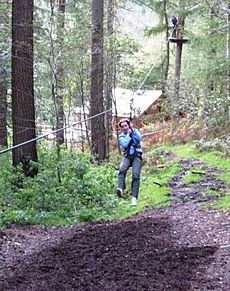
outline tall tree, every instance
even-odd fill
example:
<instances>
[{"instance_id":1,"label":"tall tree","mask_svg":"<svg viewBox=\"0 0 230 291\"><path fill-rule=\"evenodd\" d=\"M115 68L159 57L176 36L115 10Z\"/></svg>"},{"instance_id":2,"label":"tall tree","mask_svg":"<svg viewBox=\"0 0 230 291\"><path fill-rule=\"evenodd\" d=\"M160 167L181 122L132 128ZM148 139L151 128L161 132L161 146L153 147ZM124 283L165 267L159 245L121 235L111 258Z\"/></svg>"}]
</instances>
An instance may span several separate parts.
<instances>
[{"instance_id":1,"label":"tall tree","mask_svg":"<svg viewBox=\"0 0 230 291\"><path fill-rule=\"evenodd\" d=\"M10 84L9 85L10 65L11 67L10 59L10 55L9 50L10 52L9 44L11 41L11 29L10 31L11 23L11 5L10 1L0 1L0 25L1 29L0 40L0 145L7 146L7 94Z\"/></svg>"},{"instance_id":2,"label":"tall tree","mask_svg":"<svg viewBox=\"0 0 230 291\"><path fill-rule=\"evenodd\" d=\"M219 6L216 0L212 3L209 3L210 12L210 30L209 35L210 33L210 39L213 35L214 30L215 32L216 26L216 20L218 21L219 10ZM215 41L212 40L210 43L210 47L209 45L210 50L208 54L208 58L210 58L210 60L216 59L217 53L215 42ZM215 87L215 76L213 76L213 77L208 84L208 86L209 94L210 94L214 91Z\"/></svg>"},{"instance_id":3,"label":"tall tree","mask_svg":"<svg viewBox=\"0 0 230 291\"><path fill-rule=\"evenodd\" d=\"M64 72L63 55L64 39L65 17L65 10L66 0L58 0L58 7L57 28L57 41L58 45L57 49L56 72L55 76L56 86L56 92L55 97L57 111L56 114L56 129L60 129L64 127L64 98L63 94L64 84ZM58 132L57 137L57 143L59 144L63 144L64 142L64 130L62 130Z\"/></svg>"},{"instance_id":4,"label":"tall tree","mask_svg":"<svg viewBox=\"0 0 230 291\"><path fill-rule=\"evenodd\" d=\"M170 40L176 43L176 51L175 64L174 85L174 91L171 102L172 104L172 114L173 118L177 118L180 110L178 107L180 99L180 87L181 73L182 55L182 51L183 45L186 41L183 36L184 35L185 17L185 13L186 1L184 0L180 0L178 4L178 5L181 10L179 15L177 19L177 23L175 24L176 32L172 34L176 35Z\"/></svg>"},{"instance_id":5,"label":"tall tree","mask_svg":"<svg viewBox=\"0 0 230 291\"><path fill-rule=\"evenodd\" d=\"M12 5L12 108L13 130L13 146L36 138L35 125L34 91L33 74L33 0L13 0ZM27 175L34 175L32 174L28 165L30 159L37 161L37 156L36 141L27 143L22 146L18 147L13 150L13 164L15 167L18 163L23 162L24 168L24 173Z\"/></svg>"},{"instance_id":6,"label":"tall tree","mask_svg":"<svg viewBox=\"0 0 230 291\"><path fill-rule=\"evenodd\" d=\"M162 82L162 92L164 93L168 90L166 90L168 78L169 69L170 61L170 52L169 43L167 40L166 45L166 51L165 58L163 64L163 72L164 78ZM168 41L169 35L169 26L167 12L167 0L164 0L163 3L163 13L166 27L165 30L166 38Z\"/></svg>"},{"instance_id":7,"label":"tall tree","mask_svg":"<svg viewBox=\"0 0 230 291\"><path fill-rule=\"evenodd\" d=\"M180 80L181 70L182 53L183 43L183 39L184 23L185 21L184 16L179 16L178 19L178 24L176 36L177 41L176 48L175 70L174 81L174 92L176 104L179 100Z\"/></svg>"},{"instance_id":8,"label":"tall tree","mask_svg":"<svg viewBox=\"0 0 230 291\"><path fill-rule=\"evenodd\" d=\"M229 122L230 120L230 1L228 1L228 5L227 24L228 29L227 36L227 101L228 113L227 113L229 117Z\"/></svg>"},{"instance_id":9,"label":"tall tree","mask_svg":"<svg viewBox=\"0 0 230 291\"><path fill-rule=\"evenodd\" d=\"M105 87L105 100L106 110L110 110L112 107L113 88L114 86L114 73L113 52L113 35L114 13L114 0L107 0L107 24L106 29L107 27L106 34L107 45L105 68L106 66ZM112 137L112 110L106 113L105 126L106 124L106 157L109 158L109 149L110 141Z\"/></svg>"},{"instance_id":10,"label":"tall tree","mask_svg":"<svg viewBox=\"0 0 230 291\"><path fill-rule=\"evenodd\" d=\"M3 62L4 62L2 57L0 57L0 145L5 146L7 146L7 118L6 120L7 112L7 83L6 79L7 75Z\"/></svg>"},{"instance_id":11,"label":"tall tree","mask_svg":"<svg viewBox=\"0 0 230 291\"><path fill-rule=\"evenodd\" d=\"M92 43L91 52L92 56L91 59L91 87L90 106L91 116L98 115L91 120L91 150L94 157L95 158L100 161L106 159L106 136L104 120L104 114L99 114L104 111L103 86L103 26L104 0L92 0Z\"/></svg>"}]
</instances>

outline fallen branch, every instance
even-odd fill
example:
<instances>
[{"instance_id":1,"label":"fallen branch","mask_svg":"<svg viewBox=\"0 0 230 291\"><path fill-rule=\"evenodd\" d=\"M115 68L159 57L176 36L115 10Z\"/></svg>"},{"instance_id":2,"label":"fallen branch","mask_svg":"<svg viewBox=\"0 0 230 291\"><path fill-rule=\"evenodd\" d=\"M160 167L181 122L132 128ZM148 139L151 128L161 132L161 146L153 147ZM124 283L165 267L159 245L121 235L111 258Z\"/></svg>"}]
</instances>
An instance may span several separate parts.
<instances>
[{"instance_id":1,"label":"fallen branch","mask_svg":"<svg viewBox=\"0 0 230 291\"><path fill-rule=\"evenodd\" d=\"M191 171L192 174L196 174L205 175L206 173L205 172L197 171Z\"/></svg>"},{"instance_id":2,"label":"fallen branch","mask_svg":"<svg viewBox=\"0 0 230 291\"><path fill-rule=\"evenodd\" d=\"M161 187L163 186L161 183L153 181L153 183Z\"/></svg>"},{"instance_id":3,"label":"fallen branch","mask_svg":"<svg viewBox=\"0 0 230 291\"><path fill-rule=\"evenodd\" d=\"M167 164L161 164L157 165L154 165L154 168L163 168L167 166Z\"/></svg>"}]
</instances>

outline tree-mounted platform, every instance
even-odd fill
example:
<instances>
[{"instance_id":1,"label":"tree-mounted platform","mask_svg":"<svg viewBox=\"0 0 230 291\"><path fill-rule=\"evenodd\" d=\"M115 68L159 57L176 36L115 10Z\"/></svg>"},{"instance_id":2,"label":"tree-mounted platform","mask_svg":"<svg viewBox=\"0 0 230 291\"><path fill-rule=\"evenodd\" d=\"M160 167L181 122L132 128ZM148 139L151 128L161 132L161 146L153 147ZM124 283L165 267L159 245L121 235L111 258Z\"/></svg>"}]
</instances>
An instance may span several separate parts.
<instances>
[{"instance_id":1,"label":"tree-mounted platform","mask_svg":"<svg viewBox=\"0 0 230 291\"><path fill-rule=\"evenodd\" d=\"M185 38L179 38L171 37L167 40L169 40L169 42L176 43L187 43L189 40Z\"/></svg>"}]
</instances>

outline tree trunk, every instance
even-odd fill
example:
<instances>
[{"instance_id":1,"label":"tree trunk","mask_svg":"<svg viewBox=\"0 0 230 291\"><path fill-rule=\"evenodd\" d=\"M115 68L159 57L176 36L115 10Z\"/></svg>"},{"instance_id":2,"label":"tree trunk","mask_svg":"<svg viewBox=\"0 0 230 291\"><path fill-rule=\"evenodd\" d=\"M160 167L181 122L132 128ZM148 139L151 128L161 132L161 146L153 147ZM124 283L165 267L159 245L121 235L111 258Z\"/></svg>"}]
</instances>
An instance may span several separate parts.
<instances>
[{"instance_id":1,"label":"tree trunk","mask_svg":"<svg viewBox=\"0 0 230 291\"><path fill-rule=\"evenodd\" d=\"M81 105L83 112L83 118L85 121L84 120L85 130L86 130L85 133L82 133L82 137L84 137L84 135L86 135L86 139L88 143L89 148L91 147L90 138L89 130L88 125L87 117L86 108L85 103L86 105L86 100L84 90L84 80L83 75L84 67L82 59L80 62L81 66L80 65L81 69L79 73L80 83L80 89L81 101ZM83 127L83 124L81 124L81 127ZM83 143L82 144L82 150L83 148ZM83 138L82 139L83 142Z\"/></svg>"},{"instance_id":2,"label":"tree trunk","mask_svg":"<svg viewBox=\"0 0 230 291\"><path fill-rule=\"evenodd\" d=\"M13 146L35 138L36 137L35 126L34 90L33 77L33 0L13 0L12 5L12 108L13 130ZM25 175L34 175L35 173L29 166L29 160L37 161L37 155L36 142L34 141L13 149L13 164L15 167L18 163L23 162L23 167Z\"/></svg>"},{"instance_id":3,"label":"tree trunk","mask_svg":"<svg viewBox=\"0 0 230 291\"><path fill-rule=\"evenodd\" d=\"M112 98L113 94L112 92L114 85L114 68L113 59L112 46L113 42L112 37L113 33L114 13L114 0L107 0L107 36L107 44L106 65L106 72L105 93L105 100L106 110L108 110L112 108ZM108 111L105 116L106 134L106 158L109 159L110 140L112 139L112 134L113 130L112 125L112 111Z\"/></svg>"},{"instance_id":4,"label":"tree trunk","mask_svg":"<svg viewBox=\"0 0 230 291\"><path fill-rule=\"evenodd\" d=\"M228 64L227 73L227 105L227 110L228 110L227 114L229 118L227 119L230 120L230 2L229 0L228 7L227 24L228 29L227 40L227 66Z\"/></svg>"},{"instance_id":5,"label":"tree trunk","mask_svg":"<svg viewBox=\"0 0 230 291\"><path fill-rule=\"evenodd\" d=\"M180 84L181 67L182 53L182 42L178 43L177 42L176 51L175 67L174 84L174 90L175 100L174 100L178 105L179 100Z\"/></svg>"},{"instance_id":6,"label":"tree trunk","mask_svg":"<svg viewBox=\"0 0 230 291\"><path fill-rule=\"evenodd\" d=\"M6 119L7 113L7 83L6 79L7 75L5 70L4 68L3 61L0 59L0 102L0 145L6 147L7 145L7 117Z\"/></svg>"},{"instance_id":7,"label":"tree trunk","mask_svg":"<svg viewBox=\"0 0 230 291\"><path fill-rule=\"evenodd\" d=\"M227 20L228 33L227 36L227 62L228 66L227 73L227 77L228 93L228 97L230 100L230 12L229 13L228 11ZM230 9L230 1L228 5L228 10L230 11L229 9Z\"/></svg>"},{"instance_id":8,"label":"tree trunk","mask_svg":"<svg viewBox=\"0 0 230 291\"><path fill-rule=\"evenodd\" d=\"M172 107L173 107L173 117L175 120L178 116L179 110L178 105L179 107L179 103L180 97L179 99L180 91L180 81L181 69L182 55L183 41L184 23L185 21L183 16L179 16L178 19L178 24L176 32L176 40L177 38L176 49L175 67L174 84L174 95Z\"/></svg>"},{"instance_id":9,"label":"tree trunk","mask_svg":"<svg viewBox=\"0 0 230 291\"><path fill-rule=\"evenodd\" d=\"M92 0L92 46L91 51L92 55L91 64L91 87L90 106L91 116L93 116L103 112L104 111L103 88L103 10L103 0ZM101 161L106 159L106 142L105 138L106 136L104 120L104 116L103 114L96 117L91 120L91 148L92 154L94 159Z\"/></svg>"},{"instance_id":10,"label":"tree trunk","mask_svg":"<svg viewBox=\"0 0 230 291\"><path fill-rule=\"evenodd\" d=\"M60 129L64 127L65 120L64 115L64 95L63 97L64 91L64 71L63 56L64 38L65 16L65 8L66 0L58 0L58 13L57 34L57 41L58 45L57 52L57 57L56 64L57 64L55 77L56 85L56 104L57 108L56 125L56 129ZM62 130L57 133L57 144L60 145L64 143L64 130Z\"/></svg>"},{"instance_id":11,"label":"tree trunk","mask_svg":"<svg viewBox=\"0 0 230 291\"><path fill-rule=\"evenodd\" d=\"M217 3L213 3L212 6L210 3L210 18L213 19L217 18L218 16L219 10L218 12L218 7ZM211 40L210 42L210 51L208 57L210 60L211 63L212 61L212 60L216 58L217 52L215 47L213 46ZM208 92L208 94L212 94L212 93L215 89L215 78L210 79L209 77L210 81L209 81L207 86ZM212 38L213 30L214 32L216 28L215 23L214 25L211 21L210 26L210 38Z\"/></svg>"},{"instance_id":12,"label":"tree trunk","mask_svg":"<svg viewBox=\"0 0 230 291\"><path fill-rule=\"evenodd\" d=\"M166 55L163 66L164 70L164 79L162 83L162 93L166 93L167 89L166 88L168 77L169 67L170 57L170 52L169 41L167 41L166 44ZM170 39L169 38L169 28L167 12L167 0L164 0L164 15L166 26L166 40Z\"/></svg>"}]
</instances>

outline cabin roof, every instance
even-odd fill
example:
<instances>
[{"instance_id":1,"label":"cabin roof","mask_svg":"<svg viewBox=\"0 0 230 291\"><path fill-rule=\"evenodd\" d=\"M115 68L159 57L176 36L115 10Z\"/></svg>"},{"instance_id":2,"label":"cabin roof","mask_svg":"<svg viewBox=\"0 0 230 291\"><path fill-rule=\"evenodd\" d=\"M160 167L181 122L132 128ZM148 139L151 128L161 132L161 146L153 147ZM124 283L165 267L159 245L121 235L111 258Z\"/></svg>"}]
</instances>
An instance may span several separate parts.
<instances>
[{"instance_id":1,"label":"cabin roof","mask_svg":"<svg viewBox=\"0 0 230 291\"><path fill-rule=\"evenodd\" d=\"M115 100L113 107L113 114L115 114L115 103L116 105L117 111L117 115L121 117L128 117L130 116L130 112L135 116L143 113L151 105L162 95L162 91L160 90L141 90L133 91L128 89L116 88L114 91L114 102Z\"/></svg>"}]
</instances>

